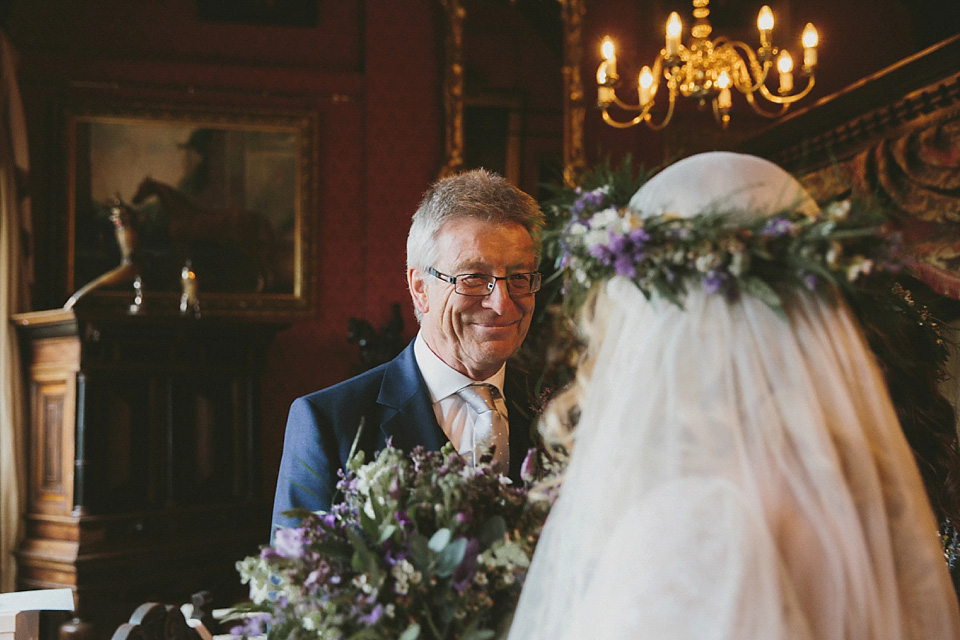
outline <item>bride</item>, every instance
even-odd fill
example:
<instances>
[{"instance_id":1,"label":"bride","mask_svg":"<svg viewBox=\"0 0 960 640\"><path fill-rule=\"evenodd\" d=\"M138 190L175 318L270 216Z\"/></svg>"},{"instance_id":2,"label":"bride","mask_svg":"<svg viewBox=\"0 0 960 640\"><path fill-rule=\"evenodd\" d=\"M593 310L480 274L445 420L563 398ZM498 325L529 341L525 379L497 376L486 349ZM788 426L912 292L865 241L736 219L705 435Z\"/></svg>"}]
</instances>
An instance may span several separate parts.
<instances>
[{"instance_id":1,"label":"bride","mask_svg":"<svg viewBox=\"0 0 960 640\"><path fill-rule=\"evenodd\" d=\"M850 310L832 287L797 287L782 295L782 308L763 285L734 291L716 270L707 255L690 270L705 274L676 301L639 290L637 264L624 264L622 241L615 276L606 279L584 317L589 379L575 395L580 412L573 452L561 492L536 550L508 640L564 639L803 640L955 639L960 637L960 615L938 538L937 525L877 365ZM681 217L693 223L708 216L744 225L785 209L823 220L817 205L785 171L757 157L714 151L688 158L663 170L639 190L630 205L647 222ZM634 243L636 263L655 248L634 220L617 228ZM589 255L610 265L614 259L595 247ZM787 232L783 218L770 221L771 233ZM673 256L679 274L687 254Z\"/></svg>"}]
</instances>

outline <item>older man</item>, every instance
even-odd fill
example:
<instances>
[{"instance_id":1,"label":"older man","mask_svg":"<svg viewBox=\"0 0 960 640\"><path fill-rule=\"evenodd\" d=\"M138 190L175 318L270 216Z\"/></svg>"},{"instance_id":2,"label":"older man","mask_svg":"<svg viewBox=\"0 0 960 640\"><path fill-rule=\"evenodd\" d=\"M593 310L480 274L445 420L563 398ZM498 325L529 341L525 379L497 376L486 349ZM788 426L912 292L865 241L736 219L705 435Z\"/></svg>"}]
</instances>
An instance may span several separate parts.
<instances>
[{"instance_id":1,"label":"older man","mask_svg":"<svg viewBox=\"0 0 960 640\"><path fill-rule=\"evenodd\" d=\"M406 451L418 445L437 450L447 441L472 461L489 452L494 463L517 480L522 459L530 444L530 411L523 387L506 367L506 361L520 347L529 329L541 276L536 271L543 216L535 201L496 174L478 169L444 179L429 189L413 218L407 241L407 281L421 329L412 343L392 361L339 384L295 400L289 414L273 514L273 527L297 524L282 513L295 507L317 510L330 508L339 470L346 464L354 440L369 455L384 447L387 440Z\"/></svg>"}]
</instances>

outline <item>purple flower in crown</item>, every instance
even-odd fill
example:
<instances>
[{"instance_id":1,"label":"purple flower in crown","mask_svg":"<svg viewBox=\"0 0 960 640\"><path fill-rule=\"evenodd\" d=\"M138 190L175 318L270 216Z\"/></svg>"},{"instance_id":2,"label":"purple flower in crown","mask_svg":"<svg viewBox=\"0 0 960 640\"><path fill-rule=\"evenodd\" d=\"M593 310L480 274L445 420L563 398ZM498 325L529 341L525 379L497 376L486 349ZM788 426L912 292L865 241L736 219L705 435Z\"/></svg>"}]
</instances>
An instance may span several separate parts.
<instances>
[{"instance_id":1,"label":"purple flower in crown","mask_svg":"<svg viewBox=\"0 0 960 640\"><path fill-rule=\"evenodd\" d=\"M776 216L768 220L761 232L761 236L766 237L781 237L790 233L791 227L791 223L787 218L780 216Z\"/></svg>"},{"instance_id":2,"label":"purple flower in crown","mask_svg":"<svg viewBox=\"0 0 960 640\"><path fill-rule=\"evenodd\" d=\"M648 232L641 228L631 230L628 235L629 240L636 246L643 246L650 240L650 236Z\"/></svg>"},{"instance_id":3,"label":"purple flower in crown","mask_svg":"<svg viewBox=\"0 0 960 640\"><path fill-rule=\"evenodd\" d=\"M612 263L613 259L612 254L607 246L598 244L591 247L589 251L590 255L608 267Z\"/></svg>"},{"instance_id":4,"label":"purple flower in crown","mask_svg":"<svg viewBox=\"0 0 960 640\"><path fill-rule=\"evenodd\" d=\"M804 283L806 287L809 291L816 291L818 284L818 278L815 274L807 272L803 277Z\"/></svg>"},{"instance_id":5,"label":"purple flower in crown","mask_svg":"<svg viewBox=\"0 0 960 640\"><path fill-rule=\"evenodd\" d=\"M616 232L611 231L609 235L609 240L607 246L608 251L613 254L620 254L624 252L628 245L628 239L627 237Z\"/></svg>"},{"instance_id":6,"label":"purple flower in crown","mask_svg":"<svg viewBox=\"0 0 960 640\"><path fill-rule=\"evenodd\" d=\"M711 270L704 275L702 283L704 291L709 294L715 293L724 289L731 278L730 274L721 270Z\"/></svg>"},{"instance_id":7,"label":"purple flower in crown","mask_svg":"<svg viewBox=\"0 0 960 640\"><path fill-rule=\"evenodd\" d=\"M684 221L678 221L678 223L671 225L666 229L665 234L668 238L683 240L687 239L691 235L691 231L686 222Z\"/></svg>"},{"instance_id":8,"label":"purple flower in crown","mask_svg":"<svg viewBox=\"0 0 960 640\"><path fill-rule=\"evenodd\" d=\"M629 255L620 255L615 258L614 264L614 268L617 275L633 279L636 277L636 269L634 259Z\"/></svg>"}]
</instances>

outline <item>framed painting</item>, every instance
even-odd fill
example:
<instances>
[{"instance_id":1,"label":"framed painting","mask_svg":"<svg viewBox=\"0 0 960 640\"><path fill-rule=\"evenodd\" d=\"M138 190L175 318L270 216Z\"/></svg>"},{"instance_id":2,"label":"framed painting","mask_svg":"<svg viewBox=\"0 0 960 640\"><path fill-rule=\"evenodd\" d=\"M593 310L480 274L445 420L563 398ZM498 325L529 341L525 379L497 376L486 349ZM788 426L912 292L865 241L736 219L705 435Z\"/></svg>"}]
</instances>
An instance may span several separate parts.
<instances>
[{"instance_id":1,"label":"framed painting","mask_svg":"<svg viewBox=\"0 0 960 640\"><path fill-rule=\"evenodd\" d=\"M317 121L312 114L231 109L178 105L102 105L95 107L73 107L67 113L68 197L68 286L72 293L94 281L99 284L84 296L86 305L128 308L133 289L132 278L103 276L116 273L119 265L129 265L126 275L139 274L144 313L176 310L186 282L181 277L190 270L202 313L218 315L297 316L311 313L311 230L315 225L317 202Z\"/></svg>"}]
</instances>

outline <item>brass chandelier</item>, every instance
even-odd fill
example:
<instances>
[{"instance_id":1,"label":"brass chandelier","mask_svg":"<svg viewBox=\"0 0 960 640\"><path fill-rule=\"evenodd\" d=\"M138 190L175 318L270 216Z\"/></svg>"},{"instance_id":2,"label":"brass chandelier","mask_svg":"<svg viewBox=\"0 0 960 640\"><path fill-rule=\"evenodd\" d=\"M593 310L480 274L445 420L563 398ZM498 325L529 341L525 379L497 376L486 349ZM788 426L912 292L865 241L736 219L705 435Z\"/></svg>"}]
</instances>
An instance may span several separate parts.
<instances>
[{"instance_id":1,"label":"brass chandelier","mask_svg":"<svg viewBox=\"0 0 960 640\"><path fill-rule=\"evenodd\" d=\"M806 96L813 87L817 56L818 33L809 22L802 32L803 57L802 76L806 78L806 85L801 91L794 91L793 60L789 52L773 46L770 40L775 18L769 6L763 5L756 21L760 34L760 46L755 53L747 44L721 37L710 41L709 0L693 0L693 15L696 20L691 30L692 40L688 48L681 43L683 25L677 12L672 12L667 20L665 45L654 62L653 69L643 65L637 81L638 104L625 103L615 94L619 81L614 43L608 36L602 43L603 60L597 70L598 102L605 122L613 127L626 128L642 122L654 130L662 129L670 122L678 95L698 100L702 109L710 102L716 121L726 128L732 103L731 88L741 92L755 112L765 117L775 118L786 112L790 105ZM651 114L661 75L666 84L668 104L666 115L659 124L653 122ZM637 115L628 121L618 121L608 113L612 106ZM779 84L775 94L765 85L775 63L777 69ZM775 108L771 112L759 104L757 95Z\"/></svg>"}]
</instances>

